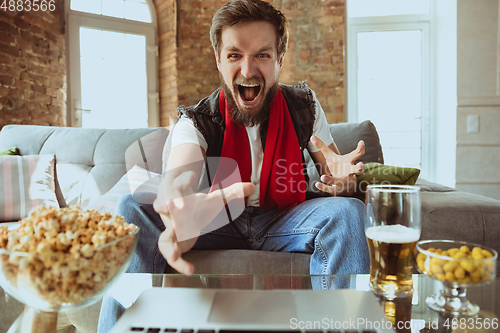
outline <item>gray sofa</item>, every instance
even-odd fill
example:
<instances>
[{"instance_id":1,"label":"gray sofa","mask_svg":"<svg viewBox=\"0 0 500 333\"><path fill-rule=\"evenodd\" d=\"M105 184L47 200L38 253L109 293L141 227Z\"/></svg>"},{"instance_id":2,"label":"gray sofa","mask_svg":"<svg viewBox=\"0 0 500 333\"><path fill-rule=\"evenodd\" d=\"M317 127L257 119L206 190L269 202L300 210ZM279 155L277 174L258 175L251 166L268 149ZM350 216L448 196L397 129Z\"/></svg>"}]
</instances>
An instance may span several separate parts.
<instances>
[{"instance_id":1,"label":"gray sofa","mask_svg":"<svg viewBox=\"0 0 500 333\"><path fill-rule=\"evenodd\" d=\"M54 154L56 158L56 195L61 206L74 205L85 207L92 204L107 192L136 164L154 172L161 173L163 150L168 151L168 130L156 128L120 130L91 129L16 125L4 126L0 133L0 150L18 146L21 155L44 154ZM421 188L422 214L422 239L450 239L473 242L500 250L500 201L464 192L420 179L417 183ZM309 255L301 253L287 253L241 250L222 250L218 251L191 251L184 256L194 263L197 273L286 273L302 274L309 273ZM331 132L341 153L352 151L360 138L366 142L366 153L361 160L365 162L383 162L383 156L377 132L372 123L368 122L353 124L338 124L330 125ZM60 329L70 332L76 328L81 332L93 332L97 322L98 304L85 310L61 318ZM0 301L0 311L2 318L7 318L7 311L16 316L20 309L15 308L4 309Z\"/></svg>"}]
</instances>

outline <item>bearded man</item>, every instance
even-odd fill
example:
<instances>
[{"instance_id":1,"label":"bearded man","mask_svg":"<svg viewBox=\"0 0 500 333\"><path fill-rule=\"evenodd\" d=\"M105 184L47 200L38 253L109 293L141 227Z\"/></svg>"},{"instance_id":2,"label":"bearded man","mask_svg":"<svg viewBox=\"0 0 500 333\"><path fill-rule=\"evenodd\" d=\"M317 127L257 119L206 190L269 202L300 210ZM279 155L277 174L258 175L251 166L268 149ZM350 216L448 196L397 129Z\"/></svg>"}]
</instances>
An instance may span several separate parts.
<instances>
[{"instance_id":1,"label":"bearded man","mask_svg":"<svg viewBox=\"0 0 500 333\"><path fill-rule=\"evenodd\" d=\"M186 274L196 273L196 268L181 255L192 249L246 249L310 253L310 275L369 273L369 254L364 232L364 203L350 196L356 185L356 173L363 172L363 163L353 164L364 152L364 142L360 142L356 150L346 155L340 155L329 131L325 115L314 93L307 85L290 86L277 83L288 45L288 29L286 16L267 2L258 0L232 0L223 5L213 18L210 36L222 84L220 88L194 106L178 108L180 118L172 131L168 148L166 173L153 206L131 196L122 197L116 212L141 228L137 249L129 269L133 272L163 273L167 264L179 272ZM213 184L224 184L225 175L220 161L216 170L211 170L212 188L209 192L197 191L207 159L213 157L236 161L241 178L240 182L216 188ZM305 149L309 152L321 176L321 181L314 184L324 196L310 195L303 184L309 180L303 162ZM238 200L244 203L239 216L228 215L231 221L207 232L206 226L224 211L225 205Z\"/></svg>"}]
</instances>

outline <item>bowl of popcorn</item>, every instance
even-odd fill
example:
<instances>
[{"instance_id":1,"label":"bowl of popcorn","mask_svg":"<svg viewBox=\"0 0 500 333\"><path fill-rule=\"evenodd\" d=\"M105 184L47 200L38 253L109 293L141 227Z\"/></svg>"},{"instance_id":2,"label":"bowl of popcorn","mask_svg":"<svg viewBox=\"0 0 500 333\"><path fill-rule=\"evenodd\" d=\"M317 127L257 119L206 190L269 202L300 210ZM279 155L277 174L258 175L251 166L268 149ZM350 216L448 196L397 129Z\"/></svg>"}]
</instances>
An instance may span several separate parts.
<instances>
[{"instance_id":1,"label":"bowl of popcorn","mask_svg":"<svg viewBox=\"0 0 500 333\"><path fill-rule=\"evenodd\" d=\"M471 243L447 240L427 240L417 242L416 249L416 262L418 271L428 276L441 282L443 286L439 294L427 298L427 303L429 307L437 311L458 315L475 315L479 310L479 306L469 302L466 297L466 291L468 287L476 286L489 283L495 279L496 275L496 266L498 254L495 250L484 246Z\"/></svg>"},{"instance_id":2,"label":"bowl of popcorn","mask_svg":"<svg viewBox=\"0 0 500 333\"><path fill-rule=\"evenodd\" d=\"M46 208L42 206L32 211L28 217L20 220L18 229L10 230L6 227L0 227L0 284L4 290L29 307L45 312L55 312L88 305L100 300L110 287L128 267L137 243L139 228L124 221L123 217L95 211L85 211L75 207L59 208Z\"/></svg>"}]
</instances>

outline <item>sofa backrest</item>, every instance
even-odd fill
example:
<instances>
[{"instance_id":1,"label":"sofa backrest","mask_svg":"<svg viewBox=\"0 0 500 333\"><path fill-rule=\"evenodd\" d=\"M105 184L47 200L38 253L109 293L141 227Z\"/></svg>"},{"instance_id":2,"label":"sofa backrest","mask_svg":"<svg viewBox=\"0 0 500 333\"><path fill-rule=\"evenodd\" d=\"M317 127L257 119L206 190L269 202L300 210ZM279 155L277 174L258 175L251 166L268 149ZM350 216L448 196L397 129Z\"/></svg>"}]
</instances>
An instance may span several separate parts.
<instances>
[{"instance_id":1,"label":"sofa backrest","mask_svg":"<svg viewBox=\"0 0 500 333\"><path fill-rule=\"evenodd\" d=\"M0 150L17 147L22 155L52 154L56 155L56 195L61 206L78 205L84 207L92 200L106 193L129 170L135 165L154 172L162 173L162 154L169 132L166 128L123 129L93 129L23 125L9 125L3 127L0 133ZM357 142L361 139L365 141L366 154L359 160L365 162L376 162L383 163L383 155L377 132L374 125L369 121L358 123L344 123L328 125L334 140L342 154L348 153L356 148ZM319 180L316 169L312 163L309 172L311 182Z\"/></svg>"},{"instance_id":2,"label":"sofa backrest","mask_svg":"<svg viewBox=\"0 0 500 333\"><path fill-rule=\"evenodd\" d=\"M9 125L3 127L0 133L0 150L18 146L21 155L55 154L56 158L56 195L61 206L76 205L84 207L93 199L107 192L133 165L138 165L151 171L160 173L163 147L169 131L163 128L125 129L93 129L23 125Z\"/></svg>"}]
</instances>

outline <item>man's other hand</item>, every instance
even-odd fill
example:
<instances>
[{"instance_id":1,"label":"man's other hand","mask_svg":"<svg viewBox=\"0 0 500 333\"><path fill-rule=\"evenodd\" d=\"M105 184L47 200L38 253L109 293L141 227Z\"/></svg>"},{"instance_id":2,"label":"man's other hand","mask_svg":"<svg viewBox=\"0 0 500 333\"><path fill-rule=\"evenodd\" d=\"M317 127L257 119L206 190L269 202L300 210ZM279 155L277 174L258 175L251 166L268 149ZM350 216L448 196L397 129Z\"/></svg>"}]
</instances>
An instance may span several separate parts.
<instances>
[{"instance_id":1,"label":"man's other hand","mask_svg":"<svg viewBox=\"0 0 500 333\"><path fill-rule=\"evenodd\" d=\"M315 147L319 149L326 161L328 170L320 176L323 183L319 182L316 183L316 187L320 190L328 193L332 196L341 196L352 195L356 187L356 175L364 172L365 168L362 162L355 164L353 163L365 153L365 145L363 140L359 141L356 149L349 153L344 155L337 154L331 147L325 145L320 139L315 136L311 136L311 141Z\"/></svg>"}]
</instances>

